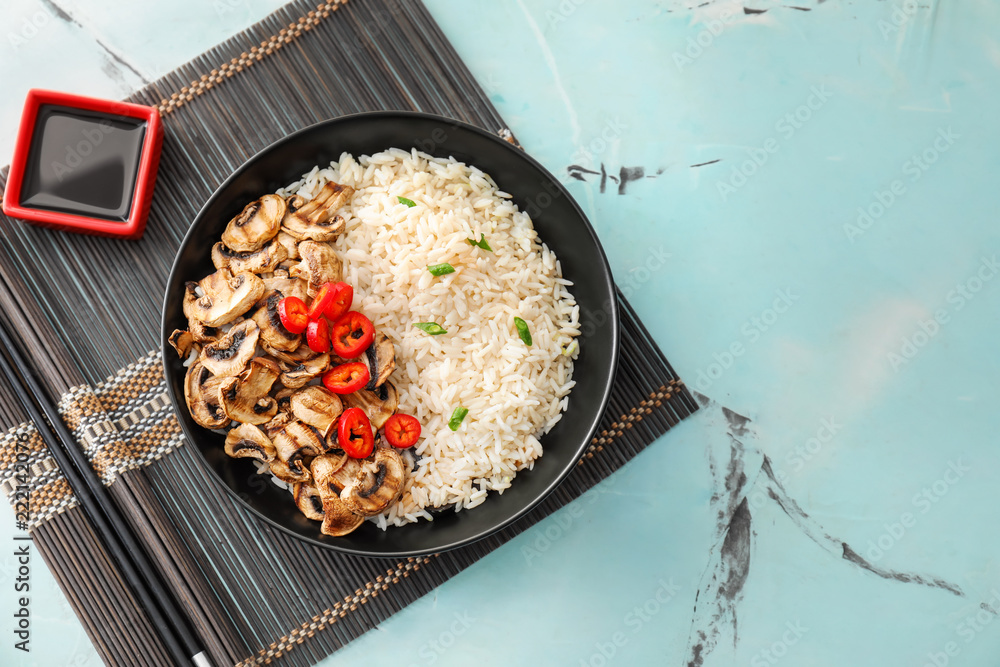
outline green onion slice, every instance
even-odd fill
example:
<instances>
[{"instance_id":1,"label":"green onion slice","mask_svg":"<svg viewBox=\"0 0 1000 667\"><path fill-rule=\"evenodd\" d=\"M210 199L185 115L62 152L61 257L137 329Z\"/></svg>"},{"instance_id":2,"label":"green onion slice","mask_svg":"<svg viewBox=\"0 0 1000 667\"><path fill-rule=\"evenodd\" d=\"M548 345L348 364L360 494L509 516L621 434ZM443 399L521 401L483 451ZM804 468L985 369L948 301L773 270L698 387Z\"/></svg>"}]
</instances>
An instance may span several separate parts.
<instances>
[{"instance_id":1,"label":"green onion slice","mask_svg":"<svg viewBox=\"0 0 1000 667\"><path fill-rule=\"evenodd\" d=\"M463 421L468 413L468 409L460 406L456 408L453 412L448 424L449 428L453 431L457 431Z\"/></svg>"},{"instance_id":2,"label":"green onion slice","mask_svg":"<svg viewBox=\"0 0 1000 667\"><path fill-rule=\"evenodd\" d=\"M492 249L488 243L484 234L478 241L473 239L467 239L467 242L471 245L476 246L482 249L487 251L492 252Z\"/></svg>"},{"instance_id":3,"label":"green onion slice","mask_svg":"<svg viewBox=\"0 0 1000 667\"><path fill-rule=\"evenodd\" d=\"M441 276L453 273L455 272L455 268L449 263L439 263L441 264L429 265L426 267L430 273L435 276Z\"/></svg>"},{"instance_id":4,"label":"green onion slice","mask_svg":"<svg viewBox=\"0 0 1000 667\"><path fill-rule=\"evenodd\" d=\"M448 332L439 324L432 322L420 322L413 325L430 335L440 335Z\"/></svg>"},{"instance_id":5,"label":"green onion slice","mask_svg":"<svg viewBox=\"0 0 1000 667\"><path fill-rule=\"evenodd\" d=\"M522 341L528 346L532 346L532 339L530 331L526 322L521 317L515 317L514 322L515 326Z\"/></svg>"},{"instance_id":6,"label":"green onion slice","mask_svg":"<svg viewBox=\"0 0 1000 667\"><path fill-rule=\"evenodd\" d=\"M397 196L397 200L401 203L406 205L406 206L411 208L416 206L415 202L407 198L401 196Z\"/></svg>"}]
</instances>

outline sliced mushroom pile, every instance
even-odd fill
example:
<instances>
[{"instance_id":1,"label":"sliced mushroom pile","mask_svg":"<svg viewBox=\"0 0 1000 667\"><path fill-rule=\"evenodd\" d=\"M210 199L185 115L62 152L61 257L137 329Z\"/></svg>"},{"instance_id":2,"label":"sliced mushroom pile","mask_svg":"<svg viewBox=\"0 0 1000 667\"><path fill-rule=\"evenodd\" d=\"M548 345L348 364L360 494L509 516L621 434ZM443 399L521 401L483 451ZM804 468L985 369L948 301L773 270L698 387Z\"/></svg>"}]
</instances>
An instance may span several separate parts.
<instances>
[{"instance_id":1,"label":"sliced mushroom pile","mask_svg":"<svg viewBox=\"0 0 1000 667\"><path fill-rule=\"evenodd\" d=\"M401 497L408 468L399 452L374 433L375 448L367 458L351 458L338 444L338 424L343 411L360 407L376 432L398 409L397 391L388 380L395 367L394 348L388 336L376 331L371 345L354 361L366 364L370 376L365 386L349 394L336 395L321 384L322 374L346 360L309 348L305 335L288 331L279 315L279 303L288 296L308 301L325 283L341 281L343 265L331 243L345 230L345 220L337 211L351 200L353 188L328 182L312 201L269 194L247 205L228 225L210 253L216 271L195 282L186 282L183 307L189 328L174 331L168 339L182 359L190 360L183 391L193 420L205 429L226 430L225 452L233 458L251 458L264 463L273 475L291 486L293 501L307 518L320 522L323 534L342 537L360 526L365 518L381 514Z\"/></svg>"}]
</instances>

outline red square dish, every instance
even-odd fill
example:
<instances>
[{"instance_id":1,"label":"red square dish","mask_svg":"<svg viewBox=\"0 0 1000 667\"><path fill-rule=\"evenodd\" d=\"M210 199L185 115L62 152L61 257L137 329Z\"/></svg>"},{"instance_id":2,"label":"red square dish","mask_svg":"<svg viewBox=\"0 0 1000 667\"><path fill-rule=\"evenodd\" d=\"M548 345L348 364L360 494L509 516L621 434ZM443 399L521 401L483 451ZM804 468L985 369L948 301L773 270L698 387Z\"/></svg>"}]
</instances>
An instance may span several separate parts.
<instances>
[{"instance_id":1,"label":"red square dish","mask_svg":"<svg viewBox=\"0 0 1000 667\"><path fill-rule=\"evenodd\" d=\"M140 238L144 231L154 188L161 148L163 132L159 112L152 107L41 90L31 90L28 94L22 116L3 201L3 211L7 216L66 231L134 239Z\"/></svg>"}]
</instances>

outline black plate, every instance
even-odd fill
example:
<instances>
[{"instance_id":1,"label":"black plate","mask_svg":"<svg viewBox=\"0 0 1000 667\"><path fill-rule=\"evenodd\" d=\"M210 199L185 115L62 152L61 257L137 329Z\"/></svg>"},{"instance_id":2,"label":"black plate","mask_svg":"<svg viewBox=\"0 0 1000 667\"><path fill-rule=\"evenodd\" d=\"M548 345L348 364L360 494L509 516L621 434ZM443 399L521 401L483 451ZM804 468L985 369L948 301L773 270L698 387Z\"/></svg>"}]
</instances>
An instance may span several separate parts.
<instances>
[{"instance_id":1,"label":"black plate","mask_svg":"<svg viewBox=\"0 0 1000 667\"><path fill-rule=\"evenodd\" d=\"M573 468L593 436L609 397L618 358L618 314L611 271L598 239L582 211L553 176L520 149L478 128L437 116L403 112L384 112L349 116L322 122L285 137L250 159L219 187L197 216L180 247L168 281L163 313L162 344L166 383L184 433L221 480L243 503L273 525L310 542L344 552L373 556L400 557L444 551L490 535L526 513L554 489ZM544 452L532 471L522 471L503 495L490 494L485 503L469 511L439 513L433 522L426 521L382 531L369 522L348 536L333 538L320 534L319 523L308 520L298 511L289 494L258 474L250 460L229 458L223 451L224 437L196 425L186 408L183 394L184 366L166 339L170 332L187 327L182 311L183 284L214 271L209 252L229 221L246 203L297 179L316 164L327 164L346 151L358 156L391 148L416 148L439 157L453 157L483 170L530 215L542 240L559 256L565 277L575 283L572 290L580 306L582 335L568 410L556 427L541 439Z\"/></svg>"}]
</instances>

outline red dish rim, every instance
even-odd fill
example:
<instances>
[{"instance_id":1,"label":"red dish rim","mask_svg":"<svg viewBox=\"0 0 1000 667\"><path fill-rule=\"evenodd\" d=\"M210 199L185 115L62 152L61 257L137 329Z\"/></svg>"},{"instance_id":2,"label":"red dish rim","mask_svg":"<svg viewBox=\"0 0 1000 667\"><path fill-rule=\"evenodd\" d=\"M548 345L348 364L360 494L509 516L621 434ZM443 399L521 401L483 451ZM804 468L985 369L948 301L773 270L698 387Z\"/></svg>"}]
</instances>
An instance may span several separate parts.
<instances>
[{"instance_id":1,"label":"red dish rim","mask_svg":"<svg viewBox=\"0 0 1000 667\"><path fill-rule=\"evenodd\" d=\"M124 102L105 100L47 90L32 89L28 92L20 123L3 202L3 211L7 216L58 229L131 239L137 239L143 235L154 188L162 142L162 126L158 109ZM146 122L146 131L143 141L130 211L126 221L118 222L82 215L22 207L19 199L39 110L42 105L56 105L112 115L139 119Z\"/></svg>"}]
</instances>

